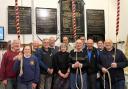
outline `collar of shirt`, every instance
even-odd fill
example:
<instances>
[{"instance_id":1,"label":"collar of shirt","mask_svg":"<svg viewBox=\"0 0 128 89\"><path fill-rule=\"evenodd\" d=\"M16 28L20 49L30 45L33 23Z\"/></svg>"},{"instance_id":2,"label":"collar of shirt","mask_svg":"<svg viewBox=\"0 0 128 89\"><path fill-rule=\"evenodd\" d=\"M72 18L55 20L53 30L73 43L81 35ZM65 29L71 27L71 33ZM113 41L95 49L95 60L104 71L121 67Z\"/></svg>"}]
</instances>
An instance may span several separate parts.
<instances>
[{"instance_id":1,"label":"collar of shirt","mask_svg":"<svg viewBox=\"0 0 128 89\"><path fill-rule=\"evenodd\" d=\"M81 48L79 52L83 52L83 50ZM77 49L74 49L74 52L77 52Z\"/></svg>"},{"instance_id":2,"label":"collar of shirt","mask_svg":"<svg viewBox=\"0 0 128 89\"><path fill-rule=\"evenodd\" d=\"M89 62L91 59L92 51L89 50L87 51L88 57Z\"/></svg>"}]
</instances>

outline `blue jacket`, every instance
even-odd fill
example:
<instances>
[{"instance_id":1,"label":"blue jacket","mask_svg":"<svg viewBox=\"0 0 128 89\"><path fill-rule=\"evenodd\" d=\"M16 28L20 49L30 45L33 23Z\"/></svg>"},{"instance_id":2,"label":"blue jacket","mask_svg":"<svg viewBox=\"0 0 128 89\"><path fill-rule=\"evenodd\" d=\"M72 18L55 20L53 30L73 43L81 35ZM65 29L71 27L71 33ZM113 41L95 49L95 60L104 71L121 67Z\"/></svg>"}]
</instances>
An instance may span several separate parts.
<instances>
[{"instance_id":1,"label":"blue jacket","mask_svg":"<svg viewBox=\"0 0 128 89\"><path fill-rule=\"evenodd\" d=\"M40 68L40 73L43 74L47 74L47 69L49 68L53 68L53 64L51 63L53 63L52 58L53 60L53 54L50 48L49 47L48 51L44 51L46 50L42 47L43 48L38 48L36 51L35 55L38 59Z\"/></svg>"},{"instance_id":2,"label":"blue jacket","mask_svg":"<svg viewBox=\"0 0 128 89\"><path fill-rule=\"evenodd\" d=\"M110 73L111 78L112 82L113 83L120 80L124 80L125 78L124 77L124 73L123 68L127 66L127 62L126 58L124 54L121 50L117 49L116 52L115 62L117 63L117 68L111 68L108 70ZM98 66L101 70L103 68L101 67L109 68L110 67L112 62L113 62L114 58L113 56L115 51L114 47L112 51L109 51L105 50L101 53L100 53L98 61Z\"/></svg>"},{"instance_id":3,"label":"blue jacket","mask_svg":"<svg viewBox=\"0 0 128 89\"><path fill-rule=\"evenodd\" d=\"M18 81L25 83L30 82L38 83L39 81L40 71L39 64L37 58L38 57L32 56L29 58L24 58L23 61L23 75L22 76L18 76ZM14 71L15 71L19 73L20 67L20 61L18 60L17 59L14 65Z\"/></svg>"}]
</instances>

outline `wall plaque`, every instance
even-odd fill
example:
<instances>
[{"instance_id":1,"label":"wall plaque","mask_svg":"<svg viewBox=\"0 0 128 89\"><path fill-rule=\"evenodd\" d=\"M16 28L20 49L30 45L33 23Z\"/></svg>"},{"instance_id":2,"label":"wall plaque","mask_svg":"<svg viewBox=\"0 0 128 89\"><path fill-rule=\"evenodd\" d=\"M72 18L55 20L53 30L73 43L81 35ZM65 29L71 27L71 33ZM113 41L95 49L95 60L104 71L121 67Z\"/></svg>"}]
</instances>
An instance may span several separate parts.
<instances>
[{"instance_id":1,"label":"wall plaque","mask_svg":"<svg viewBox=\"0 0 128 89\"><path fill-rule=\"evenodd\" d=\"M72 1L70 0L61 0L59 1L60 7L60 17L61 29L60 27L61 31L61 38L62 36L67 34L67 36L73 36L73 32L72 19ZM75 33L77 33L77 37L80 37L78 36L82 34L83 36L85 32L84 27L84 1L82 0L75 0L76 6L76 28L77 32ZM74 42L74 39L70 39L69 38L70 42Z\"/></svg>"},{"instance_id":2,"label":"wall plaque","mask_svg":"<svg viewBox=\"0 0 128 89\"><path fill-rule=\"evenodd\" d=\"M100 39L104 40L105 38L105 25L104 14L104 10L96 10L92 9L88 9L86 10L87 18L87 36L89 37L93 37L93 38L96 42L99 38Z\"/></svg>"},{"instance_id":3,"label":"wall plaque","mask_svg":"<svg viewBox=\"0 0 128 89\"><path fill-rule=\"evenodd\" d=\"M32 29L31 26L32 28L31 23L31 8L29 7L19 7L20 19L20 26L21 34L31 34L32 33ZM8 6L8 33L11 34L16 34L16 27L15 16L16 18L15 13L15 7L13 6Z\"/></svg>"},{"instance_id":4,"label":"wall plaque","mask_svg":"<svg viewBox=\"0 0 128 89\"><path fill-rule=\"evenodd\" d=\"M57 34L57 9L55 8L36 8L36 33L39 34Z\"/></svg>"}]
</instances>

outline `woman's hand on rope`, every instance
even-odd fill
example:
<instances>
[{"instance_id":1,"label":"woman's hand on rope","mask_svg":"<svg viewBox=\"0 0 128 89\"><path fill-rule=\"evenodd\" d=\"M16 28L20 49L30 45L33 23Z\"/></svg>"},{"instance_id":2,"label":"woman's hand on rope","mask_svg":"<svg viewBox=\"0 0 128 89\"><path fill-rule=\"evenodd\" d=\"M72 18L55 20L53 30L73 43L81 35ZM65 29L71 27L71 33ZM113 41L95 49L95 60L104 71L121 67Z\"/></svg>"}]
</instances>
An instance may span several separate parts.
<instances>
[{"instance_id":1,"label":"woman's hand on rope","mask_svg":"<svg viewBox=\"0 0 128 89\"><path fill-rule=\"evenodd\" d=\"M82 64L78 61L76 61L72 66L72 68L81 68L82 66Z\"/></svg>"}]
</instances>

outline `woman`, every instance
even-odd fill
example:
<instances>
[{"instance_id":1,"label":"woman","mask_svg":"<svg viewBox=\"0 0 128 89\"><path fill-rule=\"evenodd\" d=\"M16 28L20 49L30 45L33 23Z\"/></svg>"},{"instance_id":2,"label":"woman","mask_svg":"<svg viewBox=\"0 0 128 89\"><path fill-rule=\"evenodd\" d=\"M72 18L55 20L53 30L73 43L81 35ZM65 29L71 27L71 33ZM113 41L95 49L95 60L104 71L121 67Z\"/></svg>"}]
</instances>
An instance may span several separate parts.
<instances>
[{"instance_id":1,"label":"woman","mask_svg":"<svg viewBox=\"0 0 128 89\"><path fill-rule=\"evenodd\" d=\"M40 75L39 70L40 72L39 67L39 65L37 59L33 54L32 56L32 49L30 45L27 45L23 47L23 52L19 54L19 55L15 57L16 61L14 65L14 70L19 74L17 80L17 89L35 89L37 85L37 84L39 81L39 73ZM21 64L23 61L23 66L21 69ZM20 69L20 74L19 72Z\"/></svg>"},{"instance_id":2,"label":"woman","mask_svg":"<svg viewBox=\"0 0 128 89\"><path fill-rule=\"evenodd\" d=\"M69 61L69 56L68 58L69 54L67 51L67 46L63 43L62 45L61 43L60 49L61 50L54 55L54 60L53 58L54 62L54 70L55 74L54 79L53 89L69 89L69 71L70 73L69 69L69 65L68 67Z\"/></svg>"}]
</instances>

